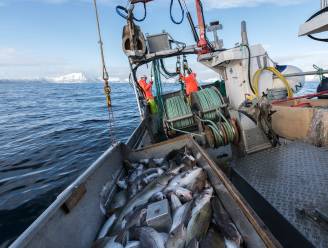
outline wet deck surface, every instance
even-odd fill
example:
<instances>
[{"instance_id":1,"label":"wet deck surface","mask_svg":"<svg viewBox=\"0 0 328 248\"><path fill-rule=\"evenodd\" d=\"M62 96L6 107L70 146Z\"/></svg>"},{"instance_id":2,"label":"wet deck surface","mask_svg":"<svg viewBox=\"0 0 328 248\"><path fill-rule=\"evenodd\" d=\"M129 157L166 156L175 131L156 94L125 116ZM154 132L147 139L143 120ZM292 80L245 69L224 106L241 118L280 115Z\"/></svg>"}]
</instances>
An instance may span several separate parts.
<instances>
[{"instance_id":1,"label":"wet deck surface","mask_svg":"<svg viewBox=\"0 0 328 248\"><path fill-rule=\"evenodd\" d=\"M296 209L317 210L328 215L328 149L318 148L308 144L296 142L282 145L282 146L250 155L245 158L238 159L235 163L234 168L235 172L253 188L303 235L307 239L316 247L328 247L328 223L319 224L307 217L301 216Z\"/></svg>"}]
</instances>

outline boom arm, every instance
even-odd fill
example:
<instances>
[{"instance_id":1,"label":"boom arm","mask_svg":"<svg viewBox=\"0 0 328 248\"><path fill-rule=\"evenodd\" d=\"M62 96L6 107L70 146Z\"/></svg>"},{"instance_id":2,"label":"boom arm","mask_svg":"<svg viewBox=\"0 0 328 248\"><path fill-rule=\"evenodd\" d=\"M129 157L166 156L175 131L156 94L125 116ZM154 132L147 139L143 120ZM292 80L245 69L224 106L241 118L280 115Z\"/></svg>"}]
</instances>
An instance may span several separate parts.
<instances>
[{"instance_id":1,"label":"boom arm","mask_svg":"<svg viewBox=\"0 0 328 248\"><path fill-rule=\"evenodd\" d=\"M208 43L206 39L206 30L204 18L202 5L201 0L195 0L197 14L199 30L200 32L198 46L199 47L202 49L201 53L208 53L209 51L208 47Z\"/></svg>"}]
</instances>

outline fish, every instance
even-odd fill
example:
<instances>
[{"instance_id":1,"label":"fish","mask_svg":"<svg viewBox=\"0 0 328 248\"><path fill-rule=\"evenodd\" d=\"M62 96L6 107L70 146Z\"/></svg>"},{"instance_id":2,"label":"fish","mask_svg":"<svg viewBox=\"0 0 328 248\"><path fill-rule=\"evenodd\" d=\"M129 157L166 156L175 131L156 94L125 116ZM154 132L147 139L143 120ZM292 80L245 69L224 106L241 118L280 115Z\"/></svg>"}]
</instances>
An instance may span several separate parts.
<instances>
[{"instance_id":1,"label":"fish","mask_svg":"<svg viewBox=\"0 0 328 248\"><path fill-rule=\"evenodd\" d=\"M180 200L183 203L191 201L193 198L193 193L189 190L181 187L177 187L179 188L176 188L174 192Z\"/></svg>"},{"instance_id":2,"label":"fish","mask_svg":"<svg viewBox=\"0 0 328 248\"><path fill-rule=\"evenodd\" d=\"M104 248L124 248L122 244L119 243L112 240L113 241L108 242L105 246Z\"/></svg>"},{"instance_id":3,"label":"fish","mask_svg":"<svg viewBox=\"0 0 328 248\"><path fill-rule=\"evenodd\" d=\"M104 237L108 234L110 229L113 225L117 218L116 214L114 214L109 218L108 219L102 227L98 235L97 239L105 238Z\"/></svg>"},{"instance_id":4,"label":"fish","mask_svg":"<svg viewBox=\"0 0 328 248\"><path fill-rule=\"evenodd\" d=\"M107 237L103 237L98 239L93 243L92 248L104 248L109 241L111 241L111 238Z\"/></svg>"},{"instance_id":5,"label":"fish","mask_svg":"<svg viewBox=\"0 0 328 248\"><path fill-rule=\"evenodd\" d=\"M225 248L225 241L223 237L223 235L213 228L210 228L208 232L207 233L205 238L201 240L200 244L200 248Z\"/></svg>"},{"instance_id":6,"label":"fish","mask_svg":"<svg viewBox=\"0 0 328 248\"><path fill-rule=\"evenodd\" d=\"M186 240L186 235L187 235L186 231L186 227L182 224L181 224L172 232L170 233L167 241L165 246L167 247L165 248L182 248L185 246Z\"/></svg>"},{"instance_id":7,"label":"fish","mask_svg":"<svg viewBox=\"0 0 328 248\"><path fill-rule=\"evenodd\" d=\"M118 180L116 184L117 184L118 187L124 190L126 190L128 186L126 180L122 179L123 180Z\"/></svg>"},{"instance_id":8,"label":"fish","mask_svg":"<svg viewBox=\"0 0 328 248\"><path fill-rule=\"evenodd\" d=\"M160 232L159 234L160 234L163 240L164 244L166 244L168 240L169 236L169 234L164 232Z\"/></svg>"},{"instance_id":9,"label":"fish","mask_svg":"<svg viewBox=\"0 0 328 248\"><path fill-rule=\"evenodd\" d=\"M144 169L144 165L142 164L140 164L130 175L128 179L128 183L131 184L142 174Z\"/></svg>"},{"instance_id":10,"label":"fish","mask_svg":"<svg viewBox=\"0 0 328 248\"><path fill-rule=\"evenodd\" d=\"M127 248L140 248L141 246L141 245L140 241L128 241L126 246L124 247Z\"/></svg>"},{"instance_id":11,"label":"fish","mask_svg":"<svg viewBox=\"0 0 328 248\"><path fill-rule=\"evenodd\" d=\"M171 174L175 175L175 176L182 172L184 170L185 166L186 165L182 164L181 165L174 168L171 168L169 172Z\"/></svg>"},{"instance_id":12,"label":"fish","mask_svg":"<svg viewBox=\"0 0 328 248\"><path fill-rule=\"evenodd\" d=\"M110 200L114 195L116 191L116 187L113 187L113 183L110 181L103 186L103 187L100 193L100 208L102 213L106 216L108 215L108 212L110 204Z\"/></svg>"},{"instance_id":13,"label":"fish","mask_svg":"<svg viewBox=\"0 0 328 248\"><path fill-rule=\"evenodd\" d=\"M155 194L163 190L167 185L170 180L173 176L168 174L163 174L155 180L149 184L141 191L132 198L129 201L122 209L120 216L119 216L114 229L118 229L122 228L120 226L122 221L124 217L136 207L147 203L150 198Z\"/></svg>"},{"instance_id":14,"label":"fish","mask_svg":"<svg viewBox=\"0 0 328 248\"><path fill-rule=\"evenodd\" d=\"M173 219L171 228L169 233L171 233L175 231L175 229L182 225L187 224L186 222L188 221L191 213L192 206L192 202L191 201L189 202L184 204L176 209L173 215Z\"/></svg>"},{"instance_id":15,"label":"fish","mask_svg":"<svg viewBox=\"0 0 328 248\"><path fill-rule=\"evenodd\" d=\"M99 239L93 244L92 248L123 248L123 245L119 243L118 244L115 240L116 237L106 237Z\"/></svg>"},{"instance_id":16,"label":"fish","mask_svg":"<svg viewBox=\"0 0 328 248\"><path fill-rule=\"evenodd\" d=\"M229 244L229 247L240 247L240 246L243 242L243 241L242 237L237 229L233 223L230 217L226 211L225 210L220 201L217 197L214 197L214 198L211 203L212 204L212 208L216 210L217 211L214 211L213 215L215 222L218 226L222 233L226 241L226 245Z\"/></svg>"},{"instance_id":17,"label":"fish","mask_svg":"<svg viewBox=\"0 0 328 248\"><path fill-rule=\"evenodd\" d=\"M159 193L155 193L150 199L149 202L155 202L160 201L166 199L166 195L162 192L157 192Z\"/></svg>"},{"instance_id":18,"label":"fish","mask_svg":"<svg viewBox=\"0 0 328 248\"><path fill-rule=\"evenodd\" d=\"M121 208L126 204L128 196L127 197L127 192L124 190L119 192L114 196L112 203L111 203L109 212L111 213Z\"/></svg>"},{"instance_id":19,"label":"fish","mask_svg":"<svg viewBox=\"0 0 328 248\"><path fill-rule=\"evenodd\" d=\"M141 248L165 248L165 241L163 238L163 236L154 229L150 227L139 227L141 228L134 229L133 232L134 234L132 235L140 240Z\"/></svg>"},{"instance_id":20,"label":"fish","mask_svg":"<svg viewBox=\"0 0 328 248\"><path fill-rule=\"evenodd\" d=\"M163 174L165 172L160 168L151 168L144 171L137 177L135 179L131 184L138 184L146 178L149 177L151 178L147 179L148 183L152 180L154 179L154 175L153 177L152 175L156 174L158 176ZM152 177L150 177L151 175Z\"/></svg>"},{"instance_id":21,"label":"fish","mask_svg":"<svg viewBox=\"0 0 328 248\"><path fill-rule=\"evenodd\" d=\"M173 193L171 193L170 196L171 209L173 212L181 206L182 206L182 204L177 196Z\"/></svg>"},{"instance_id":22,"label":"fish","mask_svg":"<svg viewBox=\"0 0 328 248\"><path fill-rule=\"evenodd\" d=\"M142 164L147 165L150 161L150 159L141 159L139 162Z\"/></svg>"},{"instance_id":23,"label":"fish","mask_svg":"<svg viewBox=\"0 0 328 248\"><path fill-rule=\"evenodd\" d=\"M186 247L187 248L199 248L199 243L197 239L195 238L193 239L192 239Z\"/></svg>"},{"instance_id":24,"label":"fish","mask_svg":"<svg viewBox=\"0 0 328 248\"><path fill-rule=\"evenodd\" d=\"M186 154L185 155L182 159L182 164L185 164L187 168L188 167L190 169L192 169L195 165L196 167L196 163L197 163L195 158L192 155Z\"/></svg>"},{"instance_id":25,"label":"fish","mask_svg":"<svg viewBox=\"0 0 328 248\"><path fill-rule=\"evenodd\" d=\"M142 226L142 224L145 222L147 210L147 206L145 205L146 206L141 206L140 208L135 210L130 214L125 217L126 223L127 221L126 228L129 229L133 227L137 227Z\"/></svg>"},{"instance_id":26,"label":"fish","mask_svg":"<svg viewBox=\"0 0 328 248\"><path fill-rule=\"evenodd\" d=\"M208 188L210 189L205 189L195 200L194 204L194 208L192 210L191 217L189 222L187 226L187 245L192 239L196 238L198 240L199 240L204 237L208 230L212 215L211 200L211 199L213 192L213 188Z\"/></svg>"},{"instance_id":27,"label":"fish","mask_svg":"<svg viewBox=\"0 0 328 248\"><path fill-rule=\"evenodd\" d=\"M187 171L183 173L179 174L172 179L166 188L165 191L166 192L174 191L176 188L181 187L185 188L193 192L195 192L199 191L203 189L206 181L207 176L206 175L202 168L195 168L195 169Z\"/></svg>"},{"instance_id":28,"label":"fish","mask_svg":"<svg viewBox=\"0 0 328 248\"><path fill-rule=\"evenodd\" d=\"M154 158L153 160L155 163L155 164L159 166L162 165L165 160L165 158L156 158L158 159Z\"/></svg>"},{"instance_id":29,"label":"fish","mask_svg":"<svg viewBox=\"0 0 328 248\"><path fill-rule=\"evenodd\" d=\"M161 175L157 173L153 173L155 174L152 174L148 176L143 179L142 178L142 182L146 185L148 184L156 178L160 176Z\"/></svg>"}]
</instances>

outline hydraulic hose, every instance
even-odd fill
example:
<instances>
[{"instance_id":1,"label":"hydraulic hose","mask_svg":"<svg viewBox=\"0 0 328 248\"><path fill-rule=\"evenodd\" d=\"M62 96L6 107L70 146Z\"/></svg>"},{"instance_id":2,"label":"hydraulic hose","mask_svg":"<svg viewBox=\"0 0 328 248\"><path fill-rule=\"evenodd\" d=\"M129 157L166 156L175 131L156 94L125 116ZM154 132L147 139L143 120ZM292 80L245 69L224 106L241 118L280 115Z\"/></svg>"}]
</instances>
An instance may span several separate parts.
<instances>
[{"instance_id":1,"label":"hydraulic hose","mask_svg":"<svg viewBox=\"0 0 328 248\"><path fill-rule=\"evenodd\" d=\"M170 17L173 23L178 25L182 23L184 19L184 10L180 0L177 0L179 4L179 6L181 10L181 19L179 21L175 20L172 13L173 11L173 6L174 0L171 0L170 5Z\"/></svg>"},{"instance_id":2,"label":"hydraulic hose","mask_svg":"<svg viewBox=\"0 0 328 248\"><path fill-rule=\"evenodd\" d=\"M248 52L248 83L250 88L254 95L255 94L256 94L254 89L253 86L251 79L251 52L249 46L245 44L240 45L242 46L245 46Z\"/></svg>"},{"instance_id":3,"label":"hydraulic hose","mask_svg":"<svg viewBox=\"0 0 328 248\"><path fill-rule=\"evenodd\" d=\"M269 71L276 75L284 84L287 90L288 96L289 98L293 97L293 91L290 86L288 81L287 80L276 68L272 67L265 67L267 68L260 69L255 72L253 79L253 84L256 96L259 97L259 78L263 71Z\"/></svg>"},{"instance_id":4,"label":"hydraulic hose","mask_svg":"<svg viewBox=\"0 0 328 248\"><path fill-rule=\"evenodd\" d=\"M116 5L116 11L118 15L127 20L129 18L128 15L129 12L128 9L122 6L118 5L117 7ZM138 21L136 22L141 22L145 20L147 16L147 9L145 1L143 4L144 10L144 15L143 17L139 19L133 16L133 20Z\"/></svg>"}]
</instances>

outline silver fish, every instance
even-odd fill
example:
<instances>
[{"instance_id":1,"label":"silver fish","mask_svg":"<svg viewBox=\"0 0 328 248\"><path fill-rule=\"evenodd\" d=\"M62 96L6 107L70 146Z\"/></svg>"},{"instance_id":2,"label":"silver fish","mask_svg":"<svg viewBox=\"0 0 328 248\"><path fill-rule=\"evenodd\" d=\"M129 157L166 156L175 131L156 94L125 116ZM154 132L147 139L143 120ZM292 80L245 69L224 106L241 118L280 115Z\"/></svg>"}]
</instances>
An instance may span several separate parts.
<instances>
[{"instance_id":1,"label":"silver fish","mask_svg":"<svg viewBox=\"0 0 328 248\"><path fill-rule=\"evenodd\" d=\"M126 248L140 248L141 246L140 241L129 241L125 247Z\"/></svg>"},{"instance_id":2,"label":"silver fish","mask_svg":"<svg viewBox=\"0 0 328 248\"><path fill-rule=\"evenodd\" d=\"M195 165L196 167L196 160L192 155L186 154L182 159L182 163L186 165L189 169L192 169Z\"/></svg>"},{"instance_id":3,"label":"silver fish","mask_svg":"<svg viewBox=\"0 0 328 248\"><path fill-rule=\"evenodd\" d=\"M148 176L143 179L142 178L142 182L145 184L148 184L156 178L160 176L161 175L157 173L153 173L155 174L152 174Z\"/></svg>"},{"instance_id":4,"label":"silver fish","mask_svg":"<svg viewBox=\"0 0 328 248\"><path fill-rule=\"evenodd\" d=\"M207 233L205 238L200 242L200 248L223 248L227 247L225 245L224 237L223 239L222 234L217 231L213 228L211 228Z\"/></svg>"},{"instance_id":5,"label":"silver fish","mask_svg":"<svg viewBox=\"0 0 328 248\"><path fill-rule=\"evenodd\" d=\"M240 234L235 226L232 222L231 218L225 210L220 201L216 196L212 201L212 208L216 210L213 212L213 216L216 224L217 224L221 231L226 241L225 243L229 245L229 247L240 247L240 246L243 242L242 236Z\"/></svg>"},{"instance_id":6,"label":"silver fish","mask_svg":"<svg viewBox=\"0 0 328 248\"><path fill-rule=\"evenodd\" d=\"M109 207L111 202L110 201L114 195L116 190L116 187L113 187L113 183L110 181L103 186L103 187L100 193L100 208L103 214L106 215L108 214Z\"/></svg>"},{"instance_id":7,"label":"silver fish","mask_svg":"<svg viewBox=\"0 0 328 248\"><path fill-rule=\"evenodd\" d=\"M145 164L145 165L149 163L150 161L150 159L142 159L139 161L141 164Z\"/></svg>"},{"instance_id":8,"label":"silver fish","mask_svg":"<svg viewBox=\"0 0 328 248\"><path fill-rule=\"evenodd\" d=\"M126 228L129 229L133 227L138 227L142 225L146 217L147 209L147 207L143 208L141 208L134 211L130 214L125 217L126 223Z\"/></svg>"},{"instance_id":9,"label":"silver fish","mask_svg":"<svg viewBox=\"0 0 328 248\"><path fill-rule=\"evenodd\" d=\"M105 223L101 229L98 235L97 239L100 239L104 237L108 234L110 229L114 223L116 221L117 217L114 213Z\"/></svg>"},{"instance_id":10,"label":"silver fish","mask_svg":"<svg viewBox=\"0 0 328 248\"><path fill-rule=\"evenodd\" d=\"M208 230L212 214L211 202L211 198L213 193L213 188L211 188L204 190L195 200L195 206L192 210L191 218L188 224L187 229L187 245L192 239L196 238L198 240L199 240L204 237Z\"/></svg>"},{"instance_id":11,"label":"silver fish","mask_svg":"<svg viewBox=\"0 0 328 248\"><path fill-rule=\"evenodd\" d=\"M147 203L148 201L154 194L159 192L163 190L167 185L169 181L172 177L172 175L163 174L163 175L158 178L154 181L149 184L141 191L130 200L122 210L115 226L115 229L120 228L121 228L120 225L125 215L132 211L136 207Z\"/></svg>"},{"instance_id":12,"label":"silver fish","mask_svg":"<svg viewBox=\"0 0 328 248\"><path fill-rule=\"evenodd\" d=\"M151 197L149 201L152 202L160 201L166 199L166 197L164 193L163 192L160 192L156 193Z\"/></svg>"},{"instance_id":13,"label":"silver fish","mask_svg":"<svg viewBox=\"0 0 328 248\"><path fill-rule=\"evenodd\" d=\"M171 209L173 212L177 210L176 209L180 207L181 205L182 207L182 204L177 196L173 193L171 193L170 196Z\"/></svg>"},{"instance_id":14,"label":"silver fish","mask_svg":"<svg viewBox=\"0 0 328 248\"><path fill-rule=\"evenodd\" d=\"M116 237L105 237L103 238L98 240L94 243L92 247L95 248L123 248L123 245L120 244L115 241Z\"/></svg>"},{"instance_id":15,"label":"silver fish","mask_svg":"<svg viewBox=\"0 0 328 248\"><path fill-rule=\"evenodd\" d=\"M110 212L114 212L116 210L121 208L126 204L127 200L127 193L124 189L123 191L121 191L116 194L115 195L112 202L110 206Z\"/></svg>"},{"instance_id":16,"label":"silver fish","mask_svg":"<svg viewBox=\"0 0 328 248\"><path fill-rule=\"evenodd\" d=\"M175 232L170 233L168 240L165 246L167 247L165 248L182 248L185 246L186 240L186 235L187 235L185 226L183 224L179 226L173 231Z\"/></svg>"},{"instance_id":17,"label":"silver fish","mask_svg":"<svg viewBox=\"0 0 328 248\"><path fill-rule=\"evenodd\" d=\"M123 180L118 180L116 184L117 184L118 187L124 190L127 189L128 185L127 187L127 183L126 180L122 179Z\"/></svg>"},{"instance_id":18,"label":"silver fish","mask_svg":"<svg viewBox=\"0 0 328 248\"><path fill-rule=\"evenodd\" d=\"M107 243L104 248L124 248L123 245L114 241L111 241Z\"/></svg>"},{"instance_id":19,"label":"silver fish","mask_svg":"<svg viewBox=\"0 0 328 248\"><path fill-rule=\"evenodd\" d=\"M166 244L168 240L169 236L169 234L167 233L162 232L158 234L162 235L161 236L163 240L164 244Z\"/></svg>"},{"instance_id":20,"label":"silver fish","mask_svg":"<svg viewBox=\"0 0 328 248\"><path fill-rule=\"evenodd\" d=\"M155 165L160 165L166 160L163 158L156 158L158 159L154 158L153 161L157 164Z\"/></svg>"},{"instance_id":21,"label":"silver fish","mask_svg":"<svg viewBox=\"0 0 328 248\"><path fill-rule=\"evenodd\" d=\"M131 174L129 177L128 182L131 184L132 183L143 173L144 167L141 163Z\"/></svg>"},{"instance_id":22,"label":"silver fish","mask_svg":"<svg viewBox=\"0 0 328 248\"><path fill-rule=\"evenodd\" d=\"M199 243L197 239L195 238L193 239L192 239L186 247L187 248L199 248Z\"/></svg>"},{"instance_id":23,"label":"silver fish","mask_svg":"<svg viewBox=\"0 0 328 248\"><path fill-rule=\"evenodd\" d=\"M183 164L181 164L181 165L171 169L169 172L170 174L177 175L182 171L183 171L186 166Z\"/></svg>"},{"instance_id":24,"label":"silver fish","mask_svg":"<svg viewBox=\"0 0 328 248\"><path fill-rule=\"evenodd\" d=\"M192 206L192 202L191 201L183 205L176 209L176 211L174 212L172 224L170 231L170 233L174 232L176 228L177 228L182 225L184 225L189 218L190 216Z\"/></svg>"},{"instance_id":25,"label":"silver fish","mask_svg":"<svg viewBox=\"0 0 328 248\"><path fill-rule=\"evenodd\" d=\"M189 190L181 187L177 187L179 188L176 188L174 192L180 200L180 201L184 203L192 200L193 198L193 193Z\"/></svg>"},{"instance_id":26,"label":"silver fish","mask_svg":"<svg viewBox=\"0 0 328 248\"><path fill-rule=\"evenodd\" d=\"M139 234L139 238L141 245L142 248L165 248L164 241L162 235L159 233L154 229L150 227L143 227L138 230Z\"/></svg>"},{"instance_id":27,"label":"silver fish","mask_svg":"<svg viewBox=\"0 0 328 248\"><path fill-rule=\"evenodd\" d=\"M176 176L171 180L169 184L165 190L167 192L174 191L177 187L181 187L186 188L194 192L202 190L204 187L206 179L206 175L203 170L202 168L195 168L195 169L187 171Z\"/></svg>"}]
</instances>

